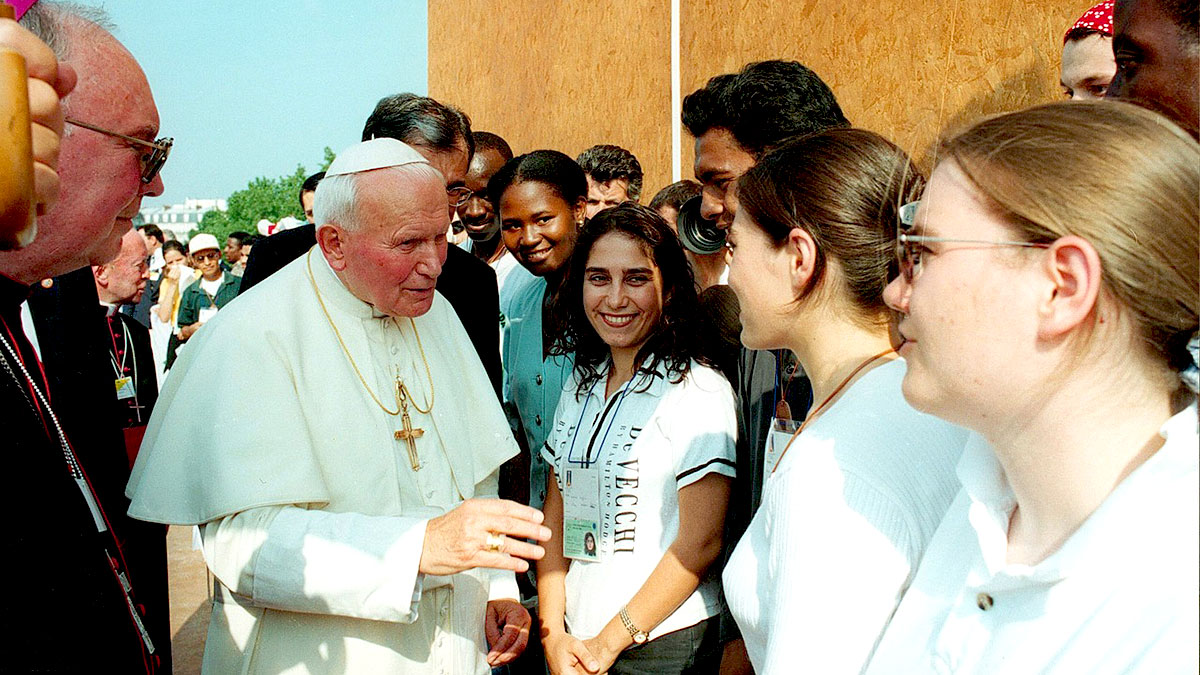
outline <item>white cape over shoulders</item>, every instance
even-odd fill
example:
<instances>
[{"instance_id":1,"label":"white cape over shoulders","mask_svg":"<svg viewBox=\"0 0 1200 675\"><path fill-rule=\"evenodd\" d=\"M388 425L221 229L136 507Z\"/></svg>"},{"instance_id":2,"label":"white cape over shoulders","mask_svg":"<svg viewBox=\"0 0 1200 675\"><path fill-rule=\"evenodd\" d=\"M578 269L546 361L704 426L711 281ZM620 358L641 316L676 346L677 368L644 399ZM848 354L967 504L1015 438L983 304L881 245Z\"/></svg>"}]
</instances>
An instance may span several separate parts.
<instances>
[{"instance_id":1,"label":"white cape over shoulders","mask_svg":"<svg viewBox=\"0 0 1200 675\"><path fill-rule=\"evenodd\" d=\"M343 287L315 248L224 308L192 338L177 360L158 401L125 493L133 500L128 513L138 519L171 524L200 524L255 507L293 504L378 515L403 515L404 504L422 500L423 482L409 467L403 445L392 438L401 421L380 411L352 370L313 291L309 268L349 351L385 404L395 405L391 392L372 379L371 340L380 333L381 318ZM519 450L472 344L449 303L438 293L429 312L413 320L428 360L437 400L430 419L434 428L418 446L421 453L443 452L462 498L471 498L475 487ZM402 333L412 329L404 320L396 323Z\"/></svg>"}]
</instances>

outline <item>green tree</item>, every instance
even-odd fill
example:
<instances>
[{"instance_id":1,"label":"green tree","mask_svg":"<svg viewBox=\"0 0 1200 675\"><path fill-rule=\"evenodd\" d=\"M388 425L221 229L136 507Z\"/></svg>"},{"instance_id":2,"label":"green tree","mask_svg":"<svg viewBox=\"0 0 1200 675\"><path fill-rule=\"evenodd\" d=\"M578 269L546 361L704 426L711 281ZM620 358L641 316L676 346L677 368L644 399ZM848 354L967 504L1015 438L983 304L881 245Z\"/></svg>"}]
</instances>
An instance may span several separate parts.
<instances>
[{"instance_id":1,"label":"green tree","mask_svg":"<svg viewBox=\"0 0 1200 675\"><path fill-rule=\"evenodd\" d=\"M228 211L210 211L205 214L196 232L207 232L217 237L223 243L230 233L239 230L256 234L258 221L265 219L275 222L288 215L303 220L304 216L298 200L299 191L308 174L302 165L298 165L293 173L272 179L265 177L254 178L244 189L236 191L228 197ZM325 170L335 157L334 152L326 145L321 170Z\"/></svg>"}]
</instances>

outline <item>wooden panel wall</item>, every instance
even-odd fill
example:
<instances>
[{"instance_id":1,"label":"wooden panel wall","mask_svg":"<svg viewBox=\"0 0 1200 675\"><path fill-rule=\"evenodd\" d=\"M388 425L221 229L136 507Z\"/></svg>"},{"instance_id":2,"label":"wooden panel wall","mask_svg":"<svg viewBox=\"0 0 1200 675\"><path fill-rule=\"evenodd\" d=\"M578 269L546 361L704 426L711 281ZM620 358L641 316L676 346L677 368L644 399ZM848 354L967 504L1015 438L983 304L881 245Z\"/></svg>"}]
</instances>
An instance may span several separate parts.
<instances>
[{"instance_id":1,"label":"wooden panel wall","mask_svg":"<svg viewBox=\"0 0 1200 675\"><path fill-rule=\"evenodd\" d=\"M983 116L1059 98L1058 71L1063 32L1092 2L1088 0L857 0L750 0L716 4L684 0L681 9L681 87L686 94L701 86L714 74L739 70L746 62L774 58L795 59L811 68L830 86L851 123L880 133L907 149L922 165L942 129L959 126ZM684 167L692 165L692 150L689 142L684 147Z\"/></svg>"},{"instance_id":2,"label":"wooden panel wall","mask_svg":"<svg viewBox=\"0 0 1200 675\"><path fill-rule=\"evenodd\" d=\"M624 0L620 2L559 2L552 0L429 0L429 96L458 105L471 116L473 128L502 135L518 154L540 148L558 149L573 156L596 143L613 143L631 150L643 165L645 192L652 196L655 190L669 182L671 162L670 59L670 6L666 0Z\"/></svg>"},{"instance_id":3,"label":"wooden panel wall","mask_svg":"<svg viewBox=\"0 0 1200 675\"><path fill-rule=\"evenodd\" d=\"M702 85L711 75L735 71L747 62L770 58L796 59L814 69L832 87L851 123L885 134L924 162L941 129L962 125L981 116L1058 98L1058 67L1062 33L1092 2L1083 0L746 0L719 3L681 0L681 83L684 96ZM646 200L670 180L670 108L670 0L626 0L614 3L540 0L429 0L429 95L458 104L471 115L476 128L500 133L520 152L550 146L573 155L594 143L611 142L628 148L640 158L646 173ZM683 134L683 177L691 178L692 140Z\"/></svg>"}]
</instances>

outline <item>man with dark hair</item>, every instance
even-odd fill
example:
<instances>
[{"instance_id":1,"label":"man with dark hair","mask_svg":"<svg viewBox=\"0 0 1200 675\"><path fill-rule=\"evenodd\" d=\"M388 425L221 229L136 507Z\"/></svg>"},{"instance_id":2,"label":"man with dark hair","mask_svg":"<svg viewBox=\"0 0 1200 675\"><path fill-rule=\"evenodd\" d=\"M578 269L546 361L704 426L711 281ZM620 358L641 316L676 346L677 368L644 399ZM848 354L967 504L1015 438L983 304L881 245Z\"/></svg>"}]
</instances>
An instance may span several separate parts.
<instances>
[{"instance_id":1,"label":"man with dark hair","mask_svg":"<svg viewBox=\"0 0 1200 675\"><path fill-rule=\"evenodd\" d=\"M313 213L314 196L318 185L325 175L325 171L321 171L307 177L303 183L299 193L299 202L307 223L314 224Z\"/></svg>"},{"instance_id":2,"label":"man with dark hair","mask_svg":"<svg viewBox=\"0 0 1200 675\"><path fill-rule=\"evenodd\" d=\"M739 73L719 75L709 80L705 87L685 97L682 108L682 122L695 140L695 176L705 188L701 216L716 221L719 227L728 228L732 221L735 205L730 203L729 187L773 146L788 138L834 127L850 126L829 87L810 69L797 62L773 60L748 64Z\"/></svg>"},{"instance_id":3,"label":"man with dark hair","mask_svg":"<svg viewBox=\"0 0 1200 675\"><path fill-rule=\"evenodd\" d=\"M469 250L477 257L490 265L496 273L498 287L503 287L506 279L517 263L507 250L500 235L500 224L487 194L487 186L490 179L507 161L513 159L513 153L507 142L498 135L487 132L474 132L475 149L464 184L472 192L467 201L458 208L458 215L469 237Z\"/></svg>"},{"instance_id":4,"label":"man with dark hair","mask_svg":"<svg viewBox=\"0 0 1200 675\"><path fill-rule=\"evenodd\" d=\"M677 221L683 204L692 198L701 195L701 186L696 181L682 180L667 186L657 193L651 203L650 208L657 212L678 235L679 230ZM714 253L698 254L684 247L684 252L693 273L697 288L701 292L713 286L725 284L727 275L726 252L724 247ZM728 360L736 360L734 353Z\"/></svg>"},{"instance_id":5,"label":"man with dark hair","mask_svg":"<svg viewBox=\"0 0 1200 675\"><path fill-rule=\"evenodd\" d=\"M1200 138L1200 28L1198 22L1200 7L1195 0L1117 0L1114 9L1114 25L1113 48L1117 71L1108 89L1107 97L1127 100L1164 114L1195 137Z\"/></svg>"},{"instance_id":6,"label":"man with dark hair","mask_svg":"<svg viewBox=\"0 0 1200 675\"><path fill-rule=\"evenodd\" d=\"M162 231L158 226L151 224L142 224L137 230L148 250L148 265L150 276L144 292L135 305L121 305L120 312L132 318L149 330L150 324L150 308L154 303L157 297L160 272L165 264L162 247L166 240Z\"/></svg>"},{"instance_id":7,"label":"man with dark hair","mask_svg":"<svg viewBox=\"0 0 1200 675\"><path fill-rule=\"evenodd\" d=\"M78 75L78 85L62 105L66 117L89 126L69 123L70 132L62 135L58 158L59 200L39 217L37 237L22 250L0 252L0 391L10 504L31 507L6 521L5 538L15 575L6 587L0 628L6 643L3 669L15 672L88 672L101 665L110 672L133 673L169 672L170 635L166 597L165 527L136 525L125 516L123 489L129 473L108 346L110 342L90 266L106 263L117 255L145 196L161 194L163 187L152 155L165 160L166 143L154 144L160 120L151 90L138 61L107 31L105 18L95 10L42 1L31 8L21 20L27 30L54 50L54 61L69 63ZM32 331L22 327L21 305L27 298ZM31 71L54 80L45 63L34 62ZM9 36L19 28L4 21L4 35Z\"/></svg>"},{"instance_id":8,"label":"man with dark hair","mask_svg":"<svg viewBox=\"0 0 1200 675\"><path fill-rule=\"evenodd\" d=\"M642 168L636 157L630 151L615 145L600 144L587 149L577 157L576 161L584 171L588 181L588 193L584 216L589 219L601 210L629 201L638 202L641 193L643 178Z\"/></svg>"},{"instance_id":9,"label":"man with dark hair","mask_svg":"<svg viewBox=\"0 0 1200 675\"><path fill-rule=\"evenodd\" d=\"M235 276L241 277L245 270L246 262L242 255L242 246L245 240L250 236L249 233L242 231L234 231L228 235L222 252L226 264L221 266Z\"/></svg>"},{"instance_id":10,"label":"man with dark hair","mask_svg":"<svg viewBox=\"0 0 1200 675\"><path fill-rule=\"evenodd\" d=\"M449 210L451 214L470 197L470 192L464 183L475 142L471 132L469 118L459 110L430 98L404 93L383 98L365 123L362 140L383 137L395 138L411 146L445 177ZM489 266L458 246L450 246L437 283L437 289L450 303L467 332L492 382L498 398L500 394L501 371L499 355L499 337L495 322L500 312L494 272ZM242 294L316 245L315 224L310 223L267 237L256 246L242 279L241 290Z\"/></svg>"},{"instance_id":11,"label":"man with dark hair","mask_svg":"<svg viewBox=\"0 0 1200 675\"><path fill-rule=\"evenodd\" d=\"M702 190L700 184L692 180L681 180L662 188L654 197L650 203L649 207L665 219L674 230L678 213L684 203L693 197L700 195Z\"/></svg>"},{"instance_id":12,"label":"man with dark hair","mask_svg":"<svg viewBox=\"0 0 1200 675\"><path fill-rule=\"evenodd\" d=\"M771 148L791 137L849 125L830 88L810 69L797 62L774 60L750 63L737 73L717 75L683 100L682 121L695 140L694 174L702 186L701 215L726 230L732 223L737 207L736 180L759 161ZM763 465L766 440L774 413L786 402L796 419L802 419L811 404L811 386L791 355L742 349L736 385L739 395L739 440L738 479L731 497L725 536L726 555L731 552L759 506L765 477ZM723 639L727 642L723 672L751 672L748 658L731 616L722 614Z\"/></svg>"},{"instance_id":13,"label":"man with dark hair","mask_svg":"<svg viewBox=\"0 0 1200 675\"><path fill-rule=\"evenodd\" d=\"M162 246L166 240L162 231L158 226L151 224L143 224L137 228L147 247L149 254L148 264L151 272L156 272L163 267Z\"/></svg>"}]
</instances>

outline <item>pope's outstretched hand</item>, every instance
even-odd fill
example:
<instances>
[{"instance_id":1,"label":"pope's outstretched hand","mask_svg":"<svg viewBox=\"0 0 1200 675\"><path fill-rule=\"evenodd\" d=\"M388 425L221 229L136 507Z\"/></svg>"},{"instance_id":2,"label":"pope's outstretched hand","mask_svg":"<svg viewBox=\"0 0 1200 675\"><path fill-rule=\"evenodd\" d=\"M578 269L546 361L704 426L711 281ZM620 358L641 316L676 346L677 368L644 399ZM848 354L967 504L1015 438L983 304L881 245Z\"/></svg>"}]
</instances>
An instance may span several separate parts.
<instances>
[{"instance_id":1,"label":"pope's outstretched hand","mask_svg":"<svg viewBox=\"0 0 1200 675\"><path fill-rule=\"evenodd\" d=\"M541 524L544 518L541 511L509 500L493 499L472 499L464 502L444 515L431 519L427 525L419 569L423 574L448 575L479 567L493 568L524 572L529 568L528 560L540 560L546 552L542 546L524 541L530 539L543 543L551 538L551 531Z\"/></svg>"}]
</instances>

